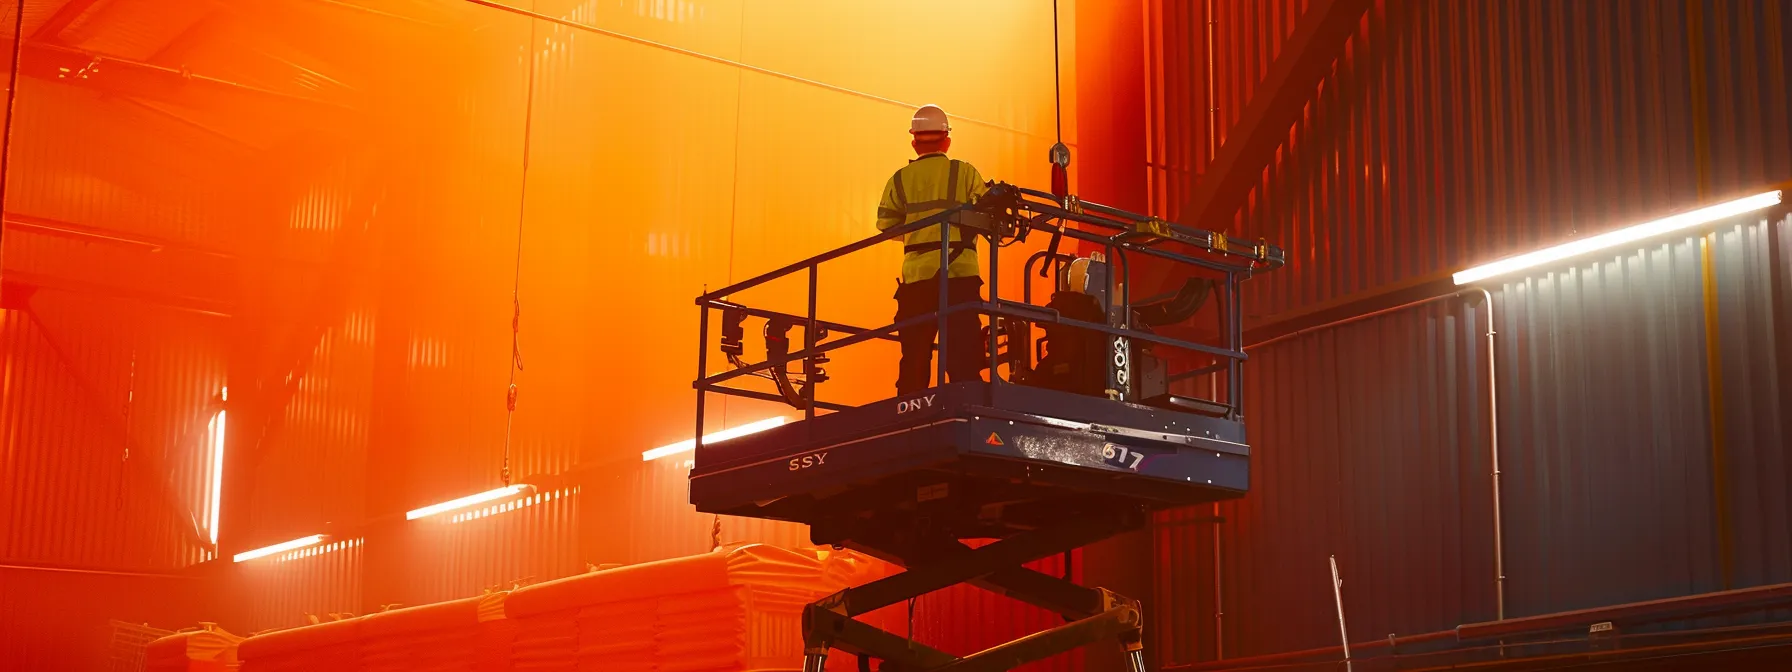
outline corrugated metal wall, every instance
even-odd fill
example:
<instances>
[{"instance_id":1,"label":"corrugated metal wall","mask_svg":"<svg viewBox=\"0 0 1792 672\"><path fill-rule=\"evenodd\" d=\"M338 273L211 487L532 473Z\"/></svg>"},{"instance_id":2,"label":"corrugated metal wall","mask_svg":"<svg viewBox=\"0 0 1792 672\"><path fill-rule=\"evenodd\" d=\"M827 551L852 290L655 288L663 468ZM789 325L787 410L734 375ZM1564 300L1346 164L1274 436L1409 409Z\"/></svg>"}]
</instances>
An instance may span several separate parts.
<instances>
[{"instance_id":1,"label":"corrugated metal wall","mask_svg":"<svg viewBox=\"0 0 1792 672\"><path fill-rule=\"evenodd\" d=\"M1792 216L1772 223L1718 227L1712 249L1718 294L1726 480L1732 565L1730 571L1731 583L1737 587L1792 582L1792 479L1792 390L1792 264Z\"/></svg>"},{"instance_id":2,"label":"corrugated metal wall","mask_svg":"<svg viewBox=\"0 0 1792 672\"><path fill-rule=\"evenodd\" d=\"M1786 499L1792 480L1782 422L1785 333L1774 331L1789 309L1769 291L1786 280L1783 241L1792 221L1744 218L1720 225L1712 237L1723 369L1725 524L1719 525L1719 459L1712 449L1700 236L1673 238L1630 251L1547 268L1490 286L1494 303L1506 616L1515 617L1723 590L1728 555L1732 588L1792 581ZM1216 536L1206 507L1162 517L1158 523L1157 627L1170 664L1334 646L1338 635L1326 558L1337 556L1352 641L1431 632L1497 617L1485 303L1473 290L1337 326L1324 327L1254 347L1246 385L1256 472L1249 497L1219 506Z\"/></svg>"},{"instance_id":3,"label":"corrugated metal wall","mask_svg":"<svg viewBox=\"0 0 1792 672\"><path fill-rule=\"evenodd\" d=\"M1250 282L1247 312L1259 319L1556 242L1695 203L1700 199L1687 3L1680 0L1382 2L1365 17L1231 231L1275 241L1289 250L1290 267ZM1151 11L1157 36L1153 65L1153 204L1173 219L1208 160L1209 123L1222 143L1307 6L1302 0L1154 0ZM1697 3L1703 6L1711 193L1722 195L1792 177L1792 140L1784 129L1792 13L1773 0ZM1216 119L1202 114L1211 81ZM1209 16L1215 38L1205 40Z\"/></svg>"},{"instance_id":4,"label":"corrugated metal wall","mask_svg":"<svg viewBox=\"0 0 1792 672\"><path fill-rule=\"evenodd\" d=\"M369 612L363 600L362 574L365 538L352 538L333 541L323 545L265 557L239 564L235 578L223 601L231 605L235 622L226 623L227 628L242 635L273 629L297 627L309 623L312 616L322 621L332 620L332 614L362 615Z\"/></svg>"},{"instance_id":5,"label":"corrugated metal wall","mask_svg":"<svg viewBox=\"0 0 1792 672\"><path fill-rule=\"evenodd\" d=\"M1497 331L1501 334L1502 462L1506 508L1510 615L1528 615L1720 589L1706 377L1699 240L1678 237L1641 250L1506 282L1499 295ZM1731 355L1756 356L1759 352L1733 351Z\"/></svg>"},{"instance_id":6,"label":"corrugated metal wall","mask_svg":"<svg viewBox=\"0 0 1792 672\"><path fill-rule=\"evenodd\" d=\"M1658 0L1577 2L1375 2L1231 229L1287 246L1290 266L1247 283L1251 325L1523 251L1623 226L1792 178L1792 145L1785 127L1791 20L1783 3ZM1723 450L1714 451L1699 237L1678 238L1489 285L1494 299L1508 616L1516 616L1720 589L1788 580L1786 410L1788 319L1784 229L1745 218L1721 226L1712 246L1721 370ZM1430 631L1495 616L1484 312L1476 296L1454 297L1261 345L1247 366L1247 409L1257 466L1252 495L1232 505L1160 516L1154 544L1161 565L1153 609L1166 664L1336 645L1326 556L1338 555L1353 640ZM1147 6L1152 208L1173 219L1307 8L1303 0L1158 0Z\"/></svg>"}]
</instances>

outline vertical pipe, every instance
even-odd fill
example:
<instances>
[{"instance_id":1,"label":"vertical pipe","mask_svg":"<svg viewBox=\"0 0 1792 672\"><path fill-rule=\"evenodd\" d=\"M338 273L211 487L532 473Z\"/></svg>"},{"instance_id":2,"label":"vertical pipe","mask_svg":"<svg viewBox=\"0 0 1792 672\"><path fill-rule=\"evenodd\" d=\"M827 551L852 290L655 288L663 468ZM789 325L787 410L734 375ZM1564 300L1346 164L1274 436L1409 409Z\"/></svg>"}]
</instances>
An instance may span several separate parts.
<instances>
[{"instance_id":1,"label":"vertical pipe","mask_svg":"<svg viewBox=\"0 0 1792 672\"><path fill-rule=\"evenodd\" d=\"M807 321L805 329L805 350L812 352L817 344L816 332L817 326L817 297L819 264L810 264L808 270L808 288ZM815 356L811 355L804 360L805 383L804 390L805 402L805 420L814 419L816 376Z\"/></svg>"},{"instance_id":2,"label":"vertical pipe","mask_svg":"<svg viewBox=\"0 0 1792 672\"><path fill-rule=\"evenodd\" d=\"M10 175L10 158L12 147L12 131L16 114L16 102L21 60L22 55L24 0L19 0L15 12L15 41L8 83L6 104L7 112L4 130L0 132L0 213L5 213L7 202L7 186ZM0 244L0 275L4 275L4 246ZM0 241L3 241L3 232L4 226L0 224Z\"/></svg>"},{"instance_id":3,"label":"vertical pipe","mask_svg":"<svg viewBox=\"0 0 1792 672\"><path fill-rule=\"evenodd\" d=\"M1213 544L1215 626L1214 643L1216 660L1224 660L1223 620L1224 616L1223 599L1221 536L1219 519L1220 515L1219 501L1212 504L1214 517L1216 521L1212 526Z\"/></svg>"},{"instance_id":4,"label":"vertical pipe","mask_svg":"<svg viewBox=\"0 0 1792 672\"><path fill-rule=\"evenodd\" d=\"M1213 0L1207 0L1204 9L1206 26L1207 74L1206 104L1208 121L1207 148L1207 160L1211 162L1217 151L1217 103L1215 79L1216 71L1214 42L1216 21L1214 17Z\"/></svg>"},{"instance_id":5,"label":"vertical pipe","mask_svg":"<svg viewBox=\"0 0 1792 672\"><path fill-rule=\"evenodd\" d=\"M1494 555L1496 580L1496 620L1505 620L1506 577L1504 570L1502 505L1501 494L1501 472L1499 458L1497 364L1496 359L1493 300L1489 291L1480 287L1486 309L1487 371L1489 395L1489 426L1490 446L1489 451L1491 470Z\"/></svg>"}]
</instances>

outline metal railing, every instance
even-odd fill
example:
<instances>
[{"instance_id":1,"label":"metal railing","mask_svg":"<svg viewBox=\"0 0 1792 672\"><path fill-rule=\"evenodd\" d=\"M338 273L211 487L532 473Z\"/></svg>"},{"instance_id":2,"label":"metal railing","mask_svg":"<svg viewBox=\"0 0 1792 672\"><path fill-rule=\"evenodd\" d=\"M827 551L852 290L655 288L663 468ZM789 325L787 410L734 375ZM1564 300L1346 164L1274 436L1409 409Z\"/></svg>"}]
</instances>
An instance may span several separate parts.
<instances>
[{"instance_id":1,"label":"metal railing","mask_svg":"<svg viewBox=\"0 0 1792 672\"><path fill-rule=\"evenodd\" d=\"M1243 352L1240 283L1255 272L1282 266L1282 250L1266 243L1238 245L1218 233L1189 228L1114 208L998 183L978 204L961 205L698 296L700 320L695 436L700 450L708 392L776 402L791 402L783 396L725 385L738 378L786 368L790 363L803 362L806 383L801 392L806 419L814 417L816 409L839 411L853 406L816 399L817 358L833 351L873 340L896 341L899 331L936 321L936 381L945 382L949 348L965 346L948 341L947 318L966 312L1018 320L1020 325L1058 324L1118 338L1156 344L1205 354L1220 360L1218 364L1166 375L1169 381L1225 371L1229 419L1241 419L1240 394ZM945 281L939 283L937 311L872 328L819 319L816 308L821 264L930 227L939 228L939 267L943 276L952 259L950 226L989 240L989 300L950 305ZM1224 281L1219 287L1221 345L1208 345L1133 328L1129 254L1161 259L1223 275ZM1032 304L1033 265L1043 260L1040 276L1075 256L1057 251L1063 238L1099 246L1118 270L1117 294L1107 302L1107 324L1069 318L1048 307ZM713 375L709 373L711 311L730 311L740 315L804 326L802 349ZM748 306L731 296L799 273L807 273L807 311L801 315ZM1050 233L1049 249L1033 254L1024 265L1025 283L1022 302L1001 299L1001 253L1004 237L1012 243L1024 241L1030 232ZM999 376L998 331L992 318L986 345L992 384L1012 384ZM1106 234L1074 227L1072 223L1110 231ZM1194 252L1172 251L1171 245L1194 248Z\"/></svg>"}]
</instances>

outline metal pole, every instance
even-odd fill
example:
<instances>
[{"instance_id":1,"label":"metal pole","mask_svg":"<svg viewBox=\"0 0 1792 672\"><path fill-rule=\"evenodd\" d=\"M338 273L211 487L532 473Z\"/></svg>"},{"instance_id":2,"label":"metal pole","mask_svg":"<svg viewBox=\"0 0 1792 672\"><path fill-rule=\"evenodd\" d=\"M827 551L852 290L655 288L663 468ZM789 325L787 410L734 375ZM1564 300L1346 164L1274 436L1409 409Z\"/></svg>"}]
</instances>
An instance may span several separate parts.
<instances>
[{"instance_id":1,"label":"metal pole","mask_svg":"<svg viewBox=\"0 0 1792 672\"><path fill-rule=\"evenodd\" d=\"M1350 656L1347 630L1345 624L1345 618L1341 598L1341 581L1335 555L1330 557L1332 584L1340 629L1340 634L1343 650L1343 654L1347 672L1353 671L1353 665Z\"/></svg>"},{"instance_id":2,"label":"metal pole","mask_svg":"<svg viewBox=\"0 0 1792 672\"><path fill-rule=\"evenodd\" d=\"M699 382L707 377L708 329L707 317L709 309L708 305L699 305L700 318L699 335L699 352L697 360L698 376ZM703 449L703 438L705 423L705 400L706 391L703 385L697 385L696 396L696 409L693 457Z\"/></svg>"},{"instance_id":3,"label":"metal pole","mask_svg":"<svg viewBox=\"0 0 1792 672\"><path fill-rule=\"evenodd\" d=\"M940 254L938 267L935 277L938 284L938 300L936 340L937 344L936 353L937 359L935 385L942 386L946 383L947 369L948 328L946 310L948 306L948 274L950 259L950 229L947 220L942 220L939 225L940 231Z\"/></svg>"},{"instance_id":4,"label":"metal pole","mask_svg":"<svg viewBox=\"0 0 1792 672\"><path fill-rule=\"evenodd\" d=\"M988 315L989 329L988 349L989 361L989 380L990 384L987 402L994 406L995 385L1000 382L999 371L999 352L998 331L1000 327L1000 318L993 313ZM990 303L999 305L999 287L1000 281L999 266L1000 234L991 232L990 239Z\"/></svg>"},{"instance_id":5,"label":"metal pole","mask_svg":"<svg viewBox=\"0 0 1792 672\"><path fill-rule=\"evenodd\" d=\"M1490 442L1489 451L1492 479L1492 504L1496 583L1496 616L1498 620L1505 620L1505 590L1506 578L1503 565L1503 532L1501 490L1501 473L1499 457L1497 366L1496 361L1493 300L1489 291L1480 287L1486 309L1487 369L1489 396L1489 422Z\"/></svg>"},{"instance_id":6,"label":"metal pole","mask_svg":"<svg viewBox=\"0 0 1792 672\"><path fill-rule=\"evenodd\" d=\"M816 334L817 326L817 310L818 264L809 266L808 281L808 292L807 321L805 335L805 350L813 351L817 344ZM805 382L804 392L805 400L805 419L813 419L815 410L816 378L815 354L804 360Z\"/></svg>"}]
</instances>

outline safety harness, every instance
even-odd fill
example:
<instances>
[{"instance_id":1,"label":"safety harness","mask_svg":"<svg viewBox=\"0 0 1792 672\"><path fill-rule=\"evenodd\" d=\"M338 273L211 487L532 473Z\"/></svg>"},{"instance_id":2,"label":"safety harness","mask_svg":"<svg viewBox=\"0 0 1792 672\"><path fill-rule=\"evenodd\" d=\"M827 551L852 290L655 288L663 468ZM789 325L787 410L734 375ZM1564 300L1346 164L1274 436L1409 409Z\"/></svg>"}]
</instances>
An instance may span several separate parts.
<instances>
[{"instance_id":1,"label":"safety harness","mask_svg":"<svg viewBox=\"0 0 1792 672\"><path fill-rule=\"evenodd\" d=\"M894 180L894 187L898 200L904 203L904 216L931 210L945 210L962 204L955 199L956 183L960 162L955 159L950 160L945 198L915 203L908 203L899 170ZM947 266L955 262L964 251L976 249L976 236L965 237L961 232L961 240L948 241L947 245L950 250ZM905 244L904 249L906 253L936 251L940 248L938 241L927 243ZM939 272L945 274L947 269L942 267Z\"/></svg>"}]
</instances>

